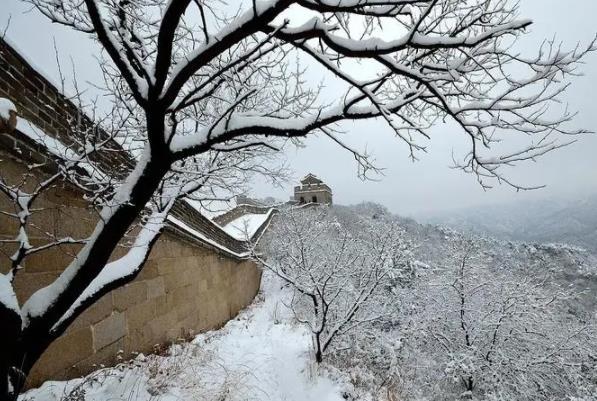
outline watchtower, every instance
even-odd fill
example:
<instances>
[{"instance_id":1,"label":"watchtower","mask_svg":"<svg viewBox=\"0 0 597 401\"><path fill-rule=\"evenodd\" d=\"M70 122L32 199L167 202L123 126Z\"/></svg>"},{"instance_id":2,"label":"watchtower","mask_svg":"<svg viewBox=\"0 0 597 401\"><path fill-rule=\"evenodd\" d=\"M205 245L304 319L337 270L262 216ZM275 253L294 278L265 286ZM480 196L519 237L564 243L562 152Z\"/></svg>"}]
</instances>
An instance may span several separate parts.
<instances>
[{"instance_id":1,"label":"watchtower","mask_svg":"<svg viewBox=\"0 0 597 401\"><path fill-rule=\"evenodd\" d=\"M309 173L300 181L302 185L294 187L294 201L301 204L310 203L332 204L332 189L314 174Z\"/></svg>"}]
</instances>

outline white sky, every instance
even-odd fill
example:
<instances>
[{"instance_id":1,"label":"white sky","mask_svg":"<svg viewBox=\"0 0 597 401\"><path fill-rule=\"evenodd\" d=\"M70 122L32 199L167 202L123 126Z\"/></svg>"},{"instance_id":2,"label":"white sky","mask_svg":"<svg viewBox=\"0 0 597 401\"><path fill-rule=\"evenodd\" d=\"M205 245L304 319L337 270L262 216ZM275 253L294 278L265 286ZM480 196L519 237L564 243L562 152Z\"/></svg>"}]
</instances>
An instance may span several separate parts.
<instances>
[{"instance_id":1,"label":"white sky","mask_svg":"<svg viewBox=\"0 0 597 401\"><path fill-rule=\"evenodd\" d=\"M345 204L372 201L384 204L394 212L409 215L495 203L554 197L577 198L597 191L597 134L583 137L575 144L544 157L536 163L521 165L509 172L509 177L519 183L531 185L545 184L548 188L530 192L516 192L505 185L485 192L477 183L474 177L452 169L452 153L462 155L465 136L447 126L437 126L428 145L428 153L419 155L420 160L414 163L409 160L407 147L391 136L391 130L380 121L346 124L348 142L373 153L379 165L386 169L384 175L377 181L362 182L357 176L355 163L351 156L324 138L313 137L307 140L305 149L288 149L287 156L297 179L310 171L324 179L333 189L335 202ZM55 39L63 69L69 70L71 57L80 81L100 82L95 56L99 48L87 37L61 26L51 24L35 11L27 12L31 7L20 0L2 0L2 12L0 16L0 31L5 29L10 16L6 37L29 59L52 77L58 77L54 49ZM524 0L521 5L522 17L535 20L531 31L519 45L523 51L536 52L543 39L556 37L570 47L579 42L587 44L597 32L594 17L597 13L597 2L593 0ZM597 55L591 55L583 69L585 76L575 79L566 96L572 109L579 111L575 126L597 130L597 117L594 92L597 88ZM252 194L259 197L272 196L282 199L289 198L294 183L290 182L283 188L273 188L268 183L256 182ZM328 90L333 90L334 83L330 81Z\"/></svg>"}]
</instances>

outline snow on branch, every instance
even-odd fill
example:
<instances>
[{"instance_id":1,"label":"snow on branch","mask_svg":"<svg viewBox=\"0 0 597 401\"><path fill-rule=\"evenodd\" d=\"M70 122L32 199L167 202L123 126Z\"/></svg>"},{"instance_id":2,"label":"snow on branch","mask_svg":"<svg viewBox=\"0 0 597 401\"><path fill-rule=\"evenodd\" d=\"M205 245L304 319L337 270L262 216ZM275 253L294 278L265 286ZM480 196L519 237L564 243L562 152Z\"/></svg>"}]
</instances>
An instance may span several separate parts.
<instances>
[{"instance_id":1,"label":"snow on branch","mask_svg":"<svg viewBox=\"0 0 597 401\"><path fill-rule=\"evenodd\" d=\"M313 132L336 133L344 120L383 118L399 139L406 143L413 159L426 148L430 128L435 122L450 120L469 138L470 150L456 166L476 175L481 186L491 187L491 181L504 182L518 189L532 188L510 182L502 169L535 158L565 145L569 141L555 142L553 148L537 145L548 140L530 138L530 147L516 159L500 154L497 143L512 130L535 137L582 134L584 130L567 128L573 115L564 110L553 111L566 87L560 78L575 74L575 68L587 53L595 50L594 43L568 52L547 41L535 58L519 55L513 47L532 21L519 17L518 7L503 0L460 2L456 0L385 1L369 0L333 2L329 1L289 0L244 2L233 12L225 7L185 0L149 4L135 8L127 3L122 10L108 2L85 0L86 9L76 13L71 0L55 10L50 0L29 0L53 20L96 33L117 69L108 75L117 80L121 74L129 87L120 97L125 100L128 91L143 110L141 114L163 112L168 119L163 136L148 129L147 138L156 148L168 145L174 159L186 158L215 148L224 149L227 142L245 136L300 138ZM291 71L289 60L292 55L303 61L319 63L331 76L344 81L346 92L335 105L322 105L317 92L300 78L302 71ZM364 79L345 66L355 62L362 63L376 78ZM362 153L355 158L361 168L376 170ZM351 149L338 135L330 136L344 148ZM145 15L160 15L159 21Z\"/></svg>"}]
</instances>

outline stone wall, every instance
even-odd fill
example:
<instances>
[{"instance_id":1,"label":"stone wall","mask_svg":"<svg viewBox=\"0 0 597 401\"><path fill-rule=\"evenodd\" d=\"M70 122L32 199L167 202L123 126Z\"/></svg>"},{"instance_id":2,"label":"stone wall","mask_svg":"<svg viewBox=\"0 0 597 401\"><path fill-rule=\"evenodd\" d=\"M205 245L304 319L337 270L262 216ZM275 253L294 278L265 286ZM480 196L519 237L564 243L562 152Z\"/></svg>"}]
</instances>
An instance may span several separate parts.
<instances>
[{"instance_id":1,"label":"stone wall","mask_svg":"<svg viewBox=\"0 0 597 401\"><path fill-rule=\"evenodd\" d=\"M259 289L260 271L254 263L233 257L244 250L242 243L227 235L183 201L176 208L175 215L203 235L196 236L172 226L168 227L154 248L142 272L132 283L108 294L80 316L58 340L53 343L34 368L29 378L28 386L37 386L44 381L71 378L87 373L101 364L109 365L115 363L118 355L127 359L135 352L151 352L157 344L166 344L200 331L218 328L251 302ZM16 104L20 115L55 137L68 144L71 129L65 122L81 112L9 45L0 38L0 97L6 97ZM61 184L39 198L36 206L43 209L32 216L34 228L29 237L34 246L47 240L48 234L84 238L90 234L98 218L82 199L80 194L66 184ZM21 303L37 290L53 281L76 254L80 245L64 245L29 257L15 280L17 295ZM13 182L30 173L26 163L45 160L43 149L16 132L12 135L0 135L0 170L5 178ZM17 226L13 218L0 214L0 239L11 239L15 237ZM6 273L10 264L9 257L14 251L8 243L0 242L0 271ZM119 152L102 161L104 165L130 166L129 160ZM11 213L14 209L6 197L0 195L0 210ZM126 251L125 243L112 257L117 258ZM43 179L43 172L35 171L33 179Z\"/></svg>"},{"instance_id":2,"label":"stone wall","mask_svg":"<svg viewBox=\"0 0 597 401\"><path fill-rule=\"evenodd\" d=\"M49 379L65 379L85 374L100 364L110 365L115 363L118 352L122 351L122 357L127 358L134 352L151 352L156 344L164 344L200 331L218 328L251 302L258 290L260 282L260 270L253 262L241 260L207 247L190 236L182 236L172 228L168 228L151 252L148 262L140 274L132 283L108 294L78 318L62 337L53 343L34 368L29 379L29 386L36 386ZM65 186L51 191L38 200L38 206L45 209L34 214L32 222L36 228L30 237L31 242L35 245L47 240L46 232L82 238L89 235L95 223L95 216L77 194ZM21 304L36 290L52 282L76 253L78 245L59 246L27 259L15 282L17 295ZM2 176L20 177L26 170L24 165L0 152ZM12 218L0 214L0 239L14 239L17 226ZM0 243L0 270L5 274L9 267L9 257L14 251L8 244ZM4 196L0 196L0 210L11 210L12 206ZM113 257L117 257L127 250L124 245Z\"/></svg>"},{"instance_id":3,"label":"stone wall","mask_svg":"<svg viewBox=\"0 0 597 401\"><path fill-rule=\"evenodd\" d=\"M121 350L123 358L128 358L135 352L152 352L156 344L167 344L178 339L188 339L191 334L220 327L252 301L258 289L260 279L259 272L253 263L236 261L200 247L185 243L167 232L158 243L145 267L135 281L103 297L97 304L80 316L61 338L52 345L37 364L31 373L29 385L36 386L48 379L59 379L72 377L87 373L100 364L111 365L117 362L117 355Z\"/></svg>"}]
</instances>

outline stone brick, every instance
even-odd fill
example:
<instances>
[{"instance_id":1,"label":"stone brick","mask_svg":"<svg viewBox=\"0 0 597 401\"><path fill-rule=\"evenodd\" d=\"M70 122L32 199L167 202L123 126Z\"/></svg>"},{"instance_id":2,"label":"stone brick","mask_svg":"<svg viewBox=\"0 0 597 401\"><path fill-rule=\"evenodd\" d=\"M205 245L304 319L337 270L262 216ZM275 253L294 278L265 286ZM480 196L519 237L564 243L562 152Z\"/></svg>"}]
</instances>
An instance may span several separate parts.
<instances>
[{"instance_id":1,"label":"stone brick","mask_svg":"<svg viewBox=\"0 0 597 401\"><path fill-rule=\"evenodd\" d=\"M119 311L123 311L132 306L147 300L147 286L146 282L140 281L135 281L115 290L112 292L114 308Z\"/></svg>"},{"instance_id":2,"label":"stone brick","mask_svg":"<svg viewBox=\"0 0 597 401\"><path fill-rule=\"evenodd\" d=\"M93 347L95 351L101 350L101 349L123 337L126 335L126 325L125 314L117 312L112 314L108 317L95 325L91 326L93 334Z\"/></svg>"},{"instance_id":3,"label":"stone brick","mask_svg":"<svg viewBox=\"0 0 597 401\"><path fill-rule=\"evenodd\" d=\"M125 351L126 342L124 337L103 348L95 353L90 357L86 359L81 361L82 362L76 365L84 365L88 366L93 367L93 371L102 365L107 366L113 366L119 362L118 356L120 353L120 351ZM77 366L77 370L81 371L85 368L82 366Z\"/></svg>"},{"instance_id":4,"label":"stone brick","mask_svg":"<svg viewBox=\"0 0 597 401\"><path fill-rule=\"evenodd\" d=\"M164 281L165 287L165 291L168 293L172 293L178 290L178 289L186 284L182 279L182 275L180 274L173 273L165 275L162 276Z\"/></svg>"},{"instance_id":5,"label":"stone brick","mask_svg":"<svg viewBox=\"0 0 597 401\"><path fill-rule=\"evenodd\" d=\"M76 244L70 244L66 245L63 245L52 248L44 252L37 253L30 256L25 261L24 265L27 271L31 273L38 272L57 272L61 271L73 260L81 246Z\"/></svg>"},{"instance_id":6,"label":"stone brick","mask_svg":"<svg viewBox=\"0 0 597 401\"><path fill-rule=\"evenodd\" d=\"M165 283L163 277L157 277L157 278L145 281L147 288L147 299L153 299L165 295Z\"/></svg>"},{"instance_id":7,"label":"stone brick","mask_svg":"<svg viewBox=\"0 0 597 401\"><path fill-rule=\"evenodd\" d=\"M169 313L171 309L169 306L168 301L168 295L163 295L153 300L155 304L156 312L156 316L160 316Z\"/></svg>"},{"instance_id":8,"label":"stone brick","mask_svg":"<svg viewBox=\"0 0 597 401\"><path fill-rule=\"evenodd\" d=\"M152 333L146 328L142 329L136 329L128 333L128 334L124 339L124 352L128 355L135 352L151 352L156 342L154 338Z\"/></svg>"},{"instance_id":9,"label":"stone brick","mask_svg":"<svg viewBox=\"0 0 597 401\"><path fill-rule=\"evenodd\" d=\"M63 378L58 376L60 372L71 367L81 360L91 356L94 352L91 327L87 326L70 332L65 334L52 343L48 349L34 366L30 379L30 384L34 385L39 384L48 377Z\"/></svg>"},{"instance_id":10,"label":"stone brick","mask_svg":"<svg viewBox=\"0 0 597 401\"><path fill-rule=\"evenodd\" d=\"M127 331L129 332L132 330L140 329L144 327L146 323L156 317L156 306L154 301L149 301L149 300L142 303L133 306L127 309L125 312L127 327Z\"/></svg>"},{"instance_id":11,"label":"stone brick","mask_svg":"<svg viewBox=\"0 0 597 401\"><path fill-rule=\"evenodd\" d=\"M200 279L197 283L197 292L199 293L203 293L207 291L207 281L204 279Z\"/></svg>"},{"instance_id":12,"label":"stone brick","mask_svg":"<svg viewBox=\"0 0 597 401\"><path fill-rule=\"evenodd\" d=\"M75 329L92 325L101 321L110 315L113 311L113 306L111 294L107 294L89 308L78 317L71 325L68 330Z\"/></svg>"},{"instance_id":13,"label":"stone brick","mask_svg":"<svg viewBox=\"0 0 597 401\"><path fill-rule=\"evenodd\" d=\"M31 296L37 290L50 284L57 278L59 272L51 273L30 273L25 269L17 275L14 283L15 291L20 302L23 302Z\"/></svg>"},{"instance_id":14,"label":"stone brick","mask_svg":"<svg viewBox=\"0 0 597 401\"><path fill-rule=\"evenodd\" d=\"M168 338L167 332L172 329L177 330L177 323L176 314L172 313L157 317L152 320L148 322L147 327L152 336L154 343L160 343L165 342L172 339Z\"/></svg>"},{"instance_id":15,"label":"stone brick","mask_svg":"<svg viewBox=\"0 0 597 401\"><path fill-rule=\"evenodd\" d=\"M142 269L138 276L137 280L147 280L155 278L159 276L158 267L158 260L156 259L149 259L142 268Z\"/></svg>"},{"instance_id":16,"label":"stone brick","mask_svg":"<svg viewBox=\"0 0 597 401\"><path fill-rule=\"evenodd\" d=\"M178 262L177 258L167 257L161 257L157 262L157 267L159 275L164 276L169 275L175 273L176 270L176 266L178 266Z\"/></svg>"},{"instance_id":17,"label":"stone brick","mask_svg":"<svg viewBox=\"0 0 597 401\"><path fill-rule=\"evenodd\" d=\"M177 322L181 322L188 318L196 313L196 309L195 305L191 302L188 302L180 304L175 308L176 317Z\"/></svg>"}]
</instances>

